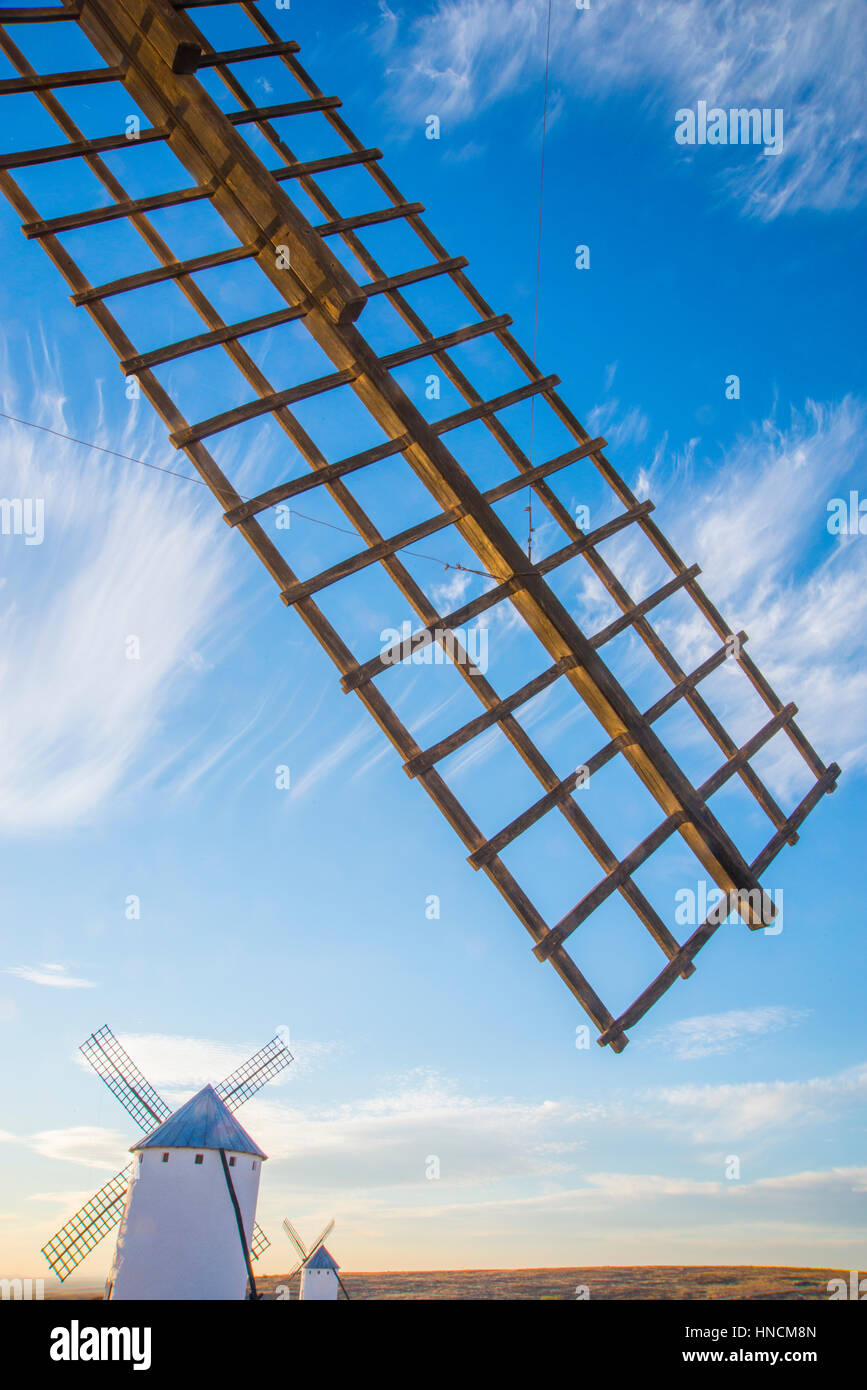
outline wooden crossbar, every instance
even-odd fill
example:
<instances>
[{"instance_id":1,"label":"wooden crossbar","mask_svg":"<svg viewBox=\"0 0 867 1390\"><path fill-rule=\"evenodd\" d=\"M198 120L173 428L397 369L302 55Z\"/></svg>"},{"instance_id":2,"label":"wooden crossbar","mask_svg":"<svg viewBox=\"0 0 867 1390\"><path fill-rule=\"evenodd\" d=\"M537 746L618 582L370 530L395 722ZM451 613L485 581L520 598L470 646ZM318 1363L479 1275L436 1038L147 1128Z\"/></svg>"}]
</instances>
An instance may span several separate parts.
<instances>
[{"instance_id":1,"label":"wooden crossbar","mask_svg":"<svg viewBox=\"0 0 867 1390\"><path fill-rule=\"evenodd\" d=\"M285 482L225 513L224 520L233 527L264 510L312 489L329 484L345 476L407 449L412 442L409 435L404 435L322 468L311 474Z\"/></svg>"},{"instance_id":2,"label":"wooden crossbar","mask_svg":"<svg viewBox=\"0 0 867 1390\"><path fill-rule=\"evenodd\" d=\"M125 375L134 375L144 370L211 347L267 330L303 317L306 310L301 306L293 306L196 335L122 361L119 365Z\"/></svg>"},{"instance_id":3,"label":"wooden crossbar","mask_svg":"<svg viewBox=\"0 0 867 1390\"><path fill-rule=\"evenodd\" d=\"M677 830L683 826L689 813L682 809L669 816L599 883L568 913L551 930L544 939L534 947L534 953L540 961L548 959L553 949L561 945L592 912L598 907L658 849Z\"/></svg>"},{"instance_id":4,"label":"wooden crossbar","mask_svg":"<svg viewBox=\"0 0 867 1390\"><path fill-rule=\"evenodd\" d=\"M261 398L221 413L170 435L170 441L178 448L225 431L233 426L244 423L276 410L283 406L302 401L352 382L358 373L353 369L348 368L284 390L267 394Z\"/></svg>"},{"instance_id":5,"label":"wooden crossbar","mask_svg":"<svg viewBox=\"0 0 867 1390\"><path fill-rule=\"evenodd\" d=\"M167 130L163 127L140 130L134 140L125 133L34 149L0 154L0 168L12 169L37 165L117 149L146 145L166 139Z\"/></svg>"},{"instance_id":6,"label":"wooden crossbar","mask_svg":"<svg viewBox=\"0 0 867 1390\"><path fill-rule=\"evenodd\" d=\"M683 945L679 952L638 997L598 1038L599 1045L604 1046L624 1036L627 1028L633 1027L665 992L677 977L683 964L690 962L727 918L735 908L730 897L722 900ZM762 873L787 841L790 834L798 828L823 795L833 790L840 775L840 767L835 763L830 765L788 818L785 827L773 837L752 864L753 873Z\"/></svg>"},{"instance_id":7,"label":"wooden crossbar","mask_svg":"<svg viewBox=\"0 0 867 1390\"><path fill-rule=\"evenodd\" d=\"M287 116L306 114L333 109L342 105L340 98L333 96L319 96L302 100L268 106L255 106L227 113L226 118L231 124L238 126L255 122L266 121Z\"/></svg>"},{"instance_id":8,"label":"wooden crossbar","mask_svg":"<svg viewBox=\"0 0 867 1390\"><path fill-rule=\"evenodd\" d=\"M260 248L256 245L236 247L182 261L175 261L95 287L89 287L70 296L71 302L77 306L85 306L121 294L194 274L200 271L250 259L258 255Z\"/></svg>"},{"instance_id":9,"label":"wooden crossbar","mask_svg":"<svg viewBox=\"0 0 867 1390\"><path fill-rule=\"evenodd\" d=\"M604 766L628 744L630 734L622 734L614 738L587 761L576 769L467 858L469 863L476 870L499 854L522 833L536 823L549 811L568 799L576 789ZM646 711L644 717L650 724L674 706L685 693L716 670L730 656L729 648L724 646ZM741 633L740 640L746 641L746 634Z\"/></svg>"},{"instance_id":10,"label":"wooden crossbar","mask_svg":"<svg viewBox=\"0 0 867 1390\"><path fill-rule=\"evenodd\" d=\"M523 583L523 575L527 572L522 569L514 576L448 615L438 616L434 627L418 630L411 637L357 666L341 680L344 691L357 689L385 668L403 660L414 652L420 651L441 633L465 624L505 599L510 598ZM582 548L586 550L615 534L645 514L654 505L648 501L630 511L614 518L569 547L566 559L574 558ZM535 572L544 573L564 562L562 551L536 564Z\"/></svg>"},{"instance_id":11,"label":"wooden crossbar","mask_svg":"<svg viewBox=\"0 0 867 1390\"><path fill-rule=\"evenodd\" d=\"M255 60L300 51L300 45L295 41L277 41L277 42L209 53L201 53L196 62L196 69Z\"/></svg>"},{"instance_id":12,"label":"wooden crossbar","mask_svg":"<svg viewBox=\"0 0 867 1390\"><path fill-rule=\"evenodd\" d=\"M457 522L467 514L466 507L454 507L437 516L402 531L390 539L379 541L363 552L338 563L309 580L292 586L282 594L283 602L290 605L332 584L359 572L372 564ZM565 456L538 467L538 475L543 476L574 461L573 456L581 457L599 447L599 440L594 440ZM528 478L513 478L482 495L487 502L499 501L527 486Z\"/></svg>"},{"instance_id":13,"label":"wooden crossbar","mask_svg":"<svg viewBox=\"0 0 867 1390\"><path fill-rule=\"evenodd\" d=\"M351 230L357 230L413 216L425 209L421 203L406 203L354 216L332 219L331 221L316 225L315 229L319 235L325 238L337 235L342 235Z\"/></svg>"},{"instance_id":14,"label":"wooden crossbar","mask_svg":"<svg viewBox=\"0 0 867 1390\"><path fill-rule=\"evenodd\" d=\"M512 321L510 315L499 315L487 318L450 333L426 339L418 343L388 354L381 359L383 365L391 370L431 355L436 355L450 348L495 332L509 325Z\"/></svg>"},{"instance_id":15,"label":"wooden crossbar","mask_svg":"<svg viewBox=\"0 0 867 1390\"><path fill-rule=\"evenodd\" d=\"M13 94L36 93L48 89L68 88L86 85L94 85L122 80L125 70L121 67L110 67L90 70L49 74L36 74L0 80L0 96Z\"/></svg>"},{"instance_id":16,"label":"wooden crossbar","mask_svg":"<svg viewBox=\"0 0 867 1390\"><path fill-rule=\"evenodd\" d=\"M367 298L420 283L444 274L450 274L466 266L468 262L466 257L455 257L391 276L360 287Z\"/></svg>"},{"instance_id":17,"label":"wooden crossbar","mask_svg":"<svg viewBox=\"0 0 867 1390\"><path fill-rule=\"evenodd\" d=\"M22 6L0 7L0 25L23 23L36 23L51 22L61 20L77 20L81 9L77 6L71 6L64 8L57 6L31 7Z\"/></svg>"}]
</instances>

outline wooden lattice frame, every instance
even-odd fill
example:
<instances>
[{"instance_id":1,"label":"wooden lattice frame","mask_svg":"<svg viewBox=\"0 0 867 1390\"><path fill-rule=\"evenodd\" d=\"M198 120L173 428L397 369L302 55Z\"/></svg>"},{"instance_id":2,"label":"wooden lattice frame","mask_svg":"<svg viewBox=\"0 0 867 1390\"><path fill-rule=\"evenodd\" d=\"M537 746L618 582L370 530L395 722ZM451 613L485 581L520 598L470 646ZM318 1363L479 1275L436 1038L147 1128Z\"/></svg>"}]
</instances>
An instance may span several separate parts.
<instances>
[{"instance_id":1,"label":"wooden lattice frame","mask_svg":"<svg viewBox=\"0 0 867 1390\"><path fill-rule=\"evenodd\" d=\"M63 0L63 7L0 10L0 23L75 21L108 66L94 71L40 76L1 26L0 48L21 76L0 84L0 92L33 92L64 133L64 145L0 157L0 187L22 219L26 237L38 240L102 332L223 508L227 524L239 530L335 663L346 691L354 691L463 841L473 867L483 869L534 939L536 957L550 962L600 1030L599 1043L623 1050L626 1032L678 977L693 973L693 958L727 916L732 902L752 929L766 924L774 912L758 879L839 775L837 764L825 765L744 649L745 633L734 635L653 519L651 502L640 502L603 454L605 439L591 438L556 392L557 377L543 375L464 273L465 259L451 257L380 167L381 151L366 148L300 65L295 43L282 40L254 3L238 0ZM517 719L515 711L562 676L606 730L608 741L583 768L595 771L618 755L627 761L663 810L664 820L632 853L620 861L573 797L580 773L560 778ZM163 140L196 181L191 187L132 200L100 155L129 144L124 134L86 140L53 92L60 87L119 80L153 126L140 134L142 144ZM615 891L628 903L667 957L667 964L633 1004L615 1019L562 944L589 913ZM375 677L431 639L458 651L455 668L482 702L485 712L433 746L422 749L377 688ZM508 844L556 807L602 868L604 877L565 917L550 927L499 856ZM489 837L472 821L436 767L445 757L497 725L541 784L543 795L526 812ZM401 646L359 662L314 601L314 593L379 563L420 618L421 630ZM299 579L257 520L258 513L316 487L325 487L364 541L365 550L307 580ZM631 875L676 831L728 898L680 945ZM454 638L454 630L506 598L550 654L552 666L503 699ZM267 413L274 418L313 471L248 500L241 498L202 440ZM452 613L441 615L398 557L401 549L454 525L497 585ZM256 394L253 402L190 425L153 372L162 364L220 344ZM381 535L343 481L352 473L400 453L441 508L432 519L389 538ZM140 354L106 306L106 300L159 283L174 283L206 325L198 336ZM292 404L348 384L380 426L388 442L330 463L289 408ZM109 207L42 221L9 170L62 158L81 158L114 200ZM62 234L117 218L129 219L160 266L92 287L59 238ZM301 321L336 368L331 375L278 392L241 343L242 337L295 320ZM254 261L286 301L287 309L228 326L193 277L198 271L243 261ZM237 247L180 262L149 220L148 211L208 199L240 242ZM698 686L730 656L770 711L769 721L740 749L703 698ZM647 614L677 591L688 595L721 641L717 652L687 674L652 625ZM694 787L652 728L680 700L692 710L725 756L720 768L701 787ZM589 638L544 580L545 573L581 554L622 615ZM628 527L638 527L673 574L671 581L637 604L597 549L603 540ZM641 639L673 685L649 710L641 712L604 662L599 649L627 628ZM624 511L586 535L550 487L548 478L580 459L591 461ZM748 788L775 831L753 862L748 864L706 803L734 775ZM548 407L576 441L568 452L535 467L497 415L511 404L532 399ZM442 441L446 432L479 419L518 472L494 489L481 493ZM510 392L485 401L450 355L450 349L479 336L494 335L527 381ZM532 563L493 505L530 486L568 541L546 558ZM802 801L786 815L750 761L777 733L784 733L816 780ZM429 356L467 402L466 410L434 424L425 420L391 374L397 367ZM448 334L434 336L401 291L435 275L449 276L479 319ZM402 218L434 259L420 269L388 277L358 235L365 227ZM184 11L237 3L265 41L248 49L216 52ZM279 117L318 111L342 139L346 154L300 162L271 122ZM353 164L366 168L387 201L381 211L342 218L316 177ZM257 107L232 66L265 55L283 62L304 93L297 103ZM380 358L355 326L369 298L384 293L418 342ZM214 70L239 105L224 114L194 76L202 66ZM254 124L283 162L269 172L239 132ZM359 286L327 246L338 236L372 280ZM326 220L314 227L286 195L285 184L295 180ZM290 248L290 269L278 268L280 246Z\"/></svg>"}]
</instances>

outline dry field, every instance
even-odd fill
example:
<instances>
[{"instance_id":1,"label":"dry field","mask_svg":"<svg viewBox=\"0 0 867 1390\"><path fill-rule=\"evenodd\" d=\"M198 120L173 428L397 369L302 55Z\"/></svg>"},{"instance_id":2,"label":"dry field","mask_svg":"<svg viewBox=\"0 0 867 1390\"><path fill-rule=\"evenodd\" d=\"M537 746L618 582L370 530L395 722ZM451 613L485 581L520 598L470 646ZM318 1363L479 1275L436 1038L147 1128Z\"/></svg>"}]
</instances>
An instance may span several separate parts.
<instances>
[{"instance_id":1,"label":"dry field","mask_svg":"<svg viewBox=\"0 0 867 1390\"><path fill-rule=\"evenodd\" d=\"M805 1268L736 1266L649 1266L623 1267L606 1266L581 1268L408 1272L341 1272L341 1278L351 1299L425 1300L430 1299L501 1300L573 1299L580 1284L588 1287L591 1300L827 1300L827 1283L832 1277L849 1277L845 1271ZM274 1298L276 1287L287 1282L279 1276L267 1276L257 1281L259 1291L267 1298ZM290 1297L297 1298L298 1276L289 1283Z\"/></svg>"}]
</instances>

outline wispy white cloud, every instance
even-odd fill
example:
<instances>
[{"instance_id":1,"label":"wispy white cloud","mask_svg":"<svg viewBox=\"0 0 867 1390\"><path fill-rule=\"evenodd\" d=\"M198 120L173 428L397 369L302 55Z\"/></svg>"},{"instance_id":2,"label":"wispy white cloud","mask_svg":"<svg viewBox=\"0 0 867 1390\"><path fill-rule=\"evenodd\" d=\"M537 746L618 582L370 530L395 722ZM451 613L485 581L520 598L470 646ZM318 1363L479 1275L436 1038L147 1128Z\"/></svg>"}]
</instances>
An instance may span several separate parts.
<instances>
[{"instance_id":1,"label":"wispy white cloud","mask_svg":"<svg viewBox=\"0 0 867 1390\"><path fill-rule=\"evenodd\" d=\"M119 461L111 463L78 447L5 423L4 492L10 496L44 499L45 533L42 545L25 548L17 536L2 537L6 581L0 589L0 690L3 704L4 755L0 769L0 833L13 834L82 823L92 818L128 777L198 663L198 647L210 634L227 587L227 552L219 545L214 511L200 512L196 488ZM55 395L30 403L45 423L68 432L59 385ZM148 445L143 431L105 441L139 455ZM97 420L90 431L98 437L102 426ZM40 369L51 378L51 360Z\"/></svg>"},{"instance_id":2,"label":"wispy white cloud","mask_svg":"<svg viewBox=\"0 0 867 1390\"><path fill-rule=\"evenodd\" d=\"M783 1006L767 1006L744 1010L735 1010L684 1019L653 1035L647 1041L665 1047L684 1060L731 1053L756 1038L794 1026L808 1016L808 1012Z\"/></svg>"},{"instance_id":3,"label":"wispy white cloud","mask_svg":"<svg viewBox=\"0 0 867 1390\"><path fill-rule=\"evenodd\" d=\"M750 148L735 173L724 176L724 187L750 211L767 218L802 208L830 209L857 205L867 192L862 76L867 60L867 22L861 0L753 0L747 11L737 0L677 0L664 6L645 0L610 0L578 11L571 5L554 6L551 46L552 97L573 90L602 96L621 91L634 92L673 144L675 110L703 99L711 105L783 108L785 121L784 153L770 158ZM413 18L404 48L397 48L398 27L391 25L396 57L390 73L398 112L414 120L432 111L453 125L477 116L481 110L543 78L547 0L442 0L430 12Z\"/></svg>"},{"instance_id":4,"label":"wispy white cloud","mask_svg":"<svg viewBox=\"0 0 867 1390\"><path fill-rule=\"evenodd\" d=\"M799 721L820 753L849 769L867 767L867 537L828 535L828 501L858 485L867 457L867 402L848 396L838 403L808 402L783 422L771 415L740 436L721 458L706 458L697 440L671 473L665 467L667 450L658 456L652 481L657 520L687 563L700 563L702 586L735 631L746 630L751 655L776 689L799 705ZM672 605L659 609L653 624L689 670L719 645L698 608ZM741 741L759 728L761 711L742 673L729 662L715 678L711 703L734 736ZM615 537L605 555L633 595L641 598L662 583L657 558L634 531ZM762 776L781 796L790 797L803 777L803 765L784 736L779 736L761 753ZM605 618L600 585L587 578L578 601L597 623Z\"/></svg>"},{"instance_id":5,"label":"wispy white cloud","mask_svg":"<svg viewBox=\"0 0 867 1390\"><path fill-rule=\"evenodd\" d=\"M67 975L65 966L57 964L44 964L40 966L25 966L7 967L4 972L37 985L53 988L68 989L95 988L95 982L83 978Z\"/></svg>"}]
</instances>

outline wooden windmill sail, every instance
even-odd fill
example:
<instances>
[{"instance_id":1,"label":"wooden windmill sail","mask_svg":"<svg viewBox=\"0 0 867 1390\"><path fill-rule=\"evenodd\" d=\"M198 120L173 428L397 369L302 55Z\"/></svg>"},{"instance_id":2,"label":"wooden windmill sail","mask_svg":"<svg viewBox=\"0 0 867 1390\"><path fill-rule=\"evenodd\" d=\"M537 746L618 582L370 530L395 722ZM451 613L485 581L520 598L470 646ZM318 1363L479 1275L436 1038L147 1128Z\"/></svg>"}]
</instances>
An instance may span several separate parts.
<instances>
[{"instance_id":1,"label":"wooden windmill sail","mask_svg":"<svg viewBox=\"0 0 867 1390\"><path fill-rule=\"evenodd\" d=\"M103 1025L80 1046L82 1054L147 1137L158 1132L175 1113L146 1079L108 1027ZM43 1247L42 1252L61 1281L65 1280L106 1235L117 1226L124 1214L134 1165L130 1164L107 1182ZM216 1099L232 1113L289 1065L294 1058L280 1038L275 1037L214 1088ZM270 1241L255 1223L250 1244L250 1255L256 1260L269 1247Z\"/></svg>"},{"instance_id":2,"label":"wooden windmill sail","mask_svg":"<svg viewBox=\"0 0 867 1390\"><path fill-rule=\"evenodd\" d=\"M264 42L216 50L186 12L204 7L194 0L64 0L62 7L1 11L0 22L75 23L94 48L103 66L71 73L41 74L3 28L0 47L20 76L0 83L0 93L31 93L59 125L63 144L0 157L0 186L22 219L24 235L42 246L155 409L217 499L229 526L240 533L336 665L344 691L355 693L464 843L472 866L487 874L532 937L536 958L549 962L597 1025L600 1043L622 1051L627 1032L677 977L692 974L694 958L735 905L750 928L766 925L773 913L759 880L840 772L835 763L827 767L744 649L745 633L734 634L654 520L652 502L638 500L556 391L558 377L543 375L465 273L466 259L451 257L383 170L381 150L366 148L300 64L295 43L282 39L254 3L219 0ZM86 139L56 93L90 83L119 83L145 120L137 145L163 144L187 171L187 183L144 197L132 198L110 167L111 152L132 147L123 131ZM662 954L661 969L632 1004L615 1015L580 968L580 924L617 894L647 930ZM430 745L388 703L378 682L395 664L434 641L449 652L455 672L482 705L479 713ZM507 865L509 850L530 828L559 818L573 831L602 874L566 913L550 921ZM536 800L508 823L481 828L448 784L448 758L498 730L539 784ZM264 524L265 512L315 489L325 489L358 534L363 548L311 575L299 576ZM358 649L358 633L338 630L320 606L329 593L379 566L418 617L418 629L384 653ZM681 943L642 885L640 871L672 837L679 837L727 899ZM253 499L243 498L205 443L265 416L273 420L310 467L310 475L281 480ZM616 762L628 767L659 807L659 821L631 852L619 856L592 819L593 798L574 795L583 778ZM496 689L455 638L456 630L503 604L546 656L511 690ZM250 393L246 402L205 419L188 421L160 378L162 368L216 347L224 349ZM411 546L446 533L466 544L492 587L452 612L441 613L407 561ZM558 682L600 725L599 744L559 770L530 735L520 712ZM398 457L434 500L432 516L383 535L350 489L350 479ZM68 158L81 161L108 194L108 204L43 220L11 172ZM200 334L140 352L111 311L121 296L125 323L152 286L174 286L203 321ZM91 284L66 245L91 228L121 222L139 234L155 263L103 284ZM375 442L344 458L329 458L292 408L318 397L324 408L348 389L376 425ZM244 342L257 333L291 334L300 324L333 368L306 381L271 381ZM242 261L255 265L279 295L282 308L227 324L196 277L202 271L229 278ZM702 686L729 658L769 716L747 741L738 746L702 693ZM236 243L178 258L149 215L208 202ZM716 772L695 786L656 729L672 710L690 711L722 754ZM685 670L651 621L668 601L686 597L718 646L713 654ZM579 557L620 613L597 631L584 631L556 591L557 571ZM771 834L760 852L746 856L709 803L732 778L742 783L770 823ZM647 708L614 673L607 652L620 634L633 633L658 663L668 688ZM615 535L648 543L670 578L640 600L634 599L600 548ZM753 762L775 737L788 742L810 775L807 793L787 812L772 795ZM582 530L553 488L556 477L578 462L601 479L611 515L592 530ZM423 360L433 364L467 402L459 412L427 420L397 379L399 369ZM535 465L502 417L511 407L531 400L570 440L568 448ZM551 552L530 559L499 506L529 487L560 535ZM365 232L395 221L418 237L420 264L388 273L365 243ZM446 333L433 332L412 301L414 288L436 277L466 304L463 320ZM480 487L460 461L462 431L475 424L487 431L506 472L494 487ZM265 59L287 72L298 89L292 101L262 107L243 84L244 64ZM505 391L472 382L459 359L462 351L480 340L497 347L517 382ZM325 188L330 174L356 166L368 173L379 204L372 212L337 208ZM364 308L383 298L408 334L406 346L381 354L364 330ZM290 145L292 118L318 114L340 153L299 160ZM199 77L221 81L235 107L224 112ZM332 247L357 263L370 280L356 280ZM273 151L273 167L262 162L247 136ZM322 221L305 217L296 188ZM39 55L31 29L28 53Z\"/></svg>"}]
</instances>

